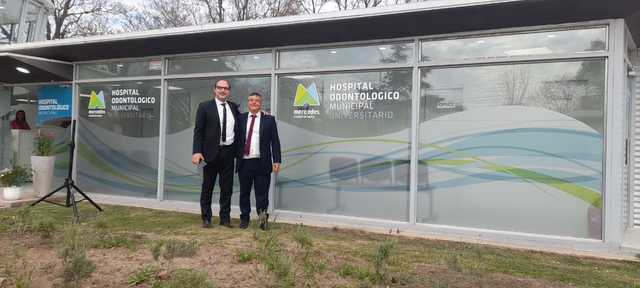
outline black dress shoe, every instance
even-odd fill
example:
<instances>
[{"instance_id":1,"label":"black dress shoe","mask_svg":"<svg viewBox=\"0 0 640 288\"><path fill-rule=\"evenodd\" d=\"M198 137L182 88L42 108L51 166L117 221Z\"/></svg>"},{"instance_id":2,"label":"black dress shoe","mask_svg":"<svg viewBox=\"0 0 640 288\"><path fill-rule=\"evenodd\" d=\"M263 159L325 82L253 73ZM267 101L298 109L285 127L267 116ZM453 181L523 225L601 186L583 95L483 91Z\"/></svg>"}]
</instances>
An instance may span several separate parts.
<instances>
[{"instance_id":1,"label":"black dress shoe","mask_svg":"<svg viewBox=\"0 0 640 288\"><path fill-rule=\"evenodd\" d=\"M204 220L202 223L202 227L205 228L209 228L213 227L211 225L211 221L209 220Z\"/></svg>"},{"instance_id":2,"label":"black dress shoe","mask_svg":"<svg viewBox=\"0 0 640 288\"><path fill-rule=\"evenodd\" d=\"M229 228L233 228L233 226L232 226L230 221L222 221L218 224L221 226L223 226Z\"/></svg>"},{"instance_id":3,"label":"black dress shoe","mask_svg":"<svg viewBox=\"0 0 640 288\"><path fill-rule=\"evenodd\" d=\"M249 225L249 219L243 220L245 219L241 219L241 221L239 227L241 229L247 229Z\"/></svg>"}]
</instances>

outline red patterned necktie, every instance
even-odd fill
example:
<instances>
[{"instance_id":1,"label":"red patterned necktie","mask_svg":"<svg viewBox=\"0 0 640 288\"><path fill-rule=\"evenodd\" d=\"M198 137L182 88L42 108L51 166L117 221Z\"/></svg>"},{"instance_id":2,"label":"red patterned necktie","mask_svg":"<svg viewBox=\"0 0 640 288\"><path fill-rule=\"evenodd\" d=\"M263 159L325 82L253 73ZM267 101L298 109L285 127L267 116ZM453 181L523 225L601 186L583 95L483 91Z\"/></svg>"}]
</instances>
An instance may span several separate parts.
<instances>
[{"instance_id":1,"label":"red patterned necktie","mask_svg":"<svg viewBox=\"0 0 640 288\"><path fill-rule=\"evenodd\" d=\"M249 115L252 117L250 126L247 138L247 140L244 147L244 155L249 155L253 131L256 115Z\"/></svg>"}]
</instances>

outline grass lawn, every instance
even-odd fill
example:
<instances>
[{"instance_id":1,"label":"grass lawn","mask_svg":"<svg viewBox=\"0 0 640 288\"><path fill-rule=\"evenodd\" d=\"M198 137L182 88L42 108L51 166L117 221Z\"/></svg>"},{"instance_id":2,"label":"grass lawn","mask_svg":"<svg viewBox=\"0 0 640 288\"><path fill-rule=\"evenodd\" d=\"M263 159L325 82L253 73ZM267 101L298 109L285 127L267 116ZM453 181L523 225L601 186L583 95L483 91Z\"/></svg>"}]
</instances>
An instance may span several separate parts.
<instances>
[{"instance_id":1,"label":"grass lawn","mask_svg":"<svg viewBox=\"0 0 640 288\"><path fill-rule=\"evenodd\" d=\"M232 229L215 225L212 229L201 229L199 215L119 206L104 206L105 212L101 213L86 205L81 205L81 225L71 225L71 209L44 204L31 209L25 208L0 209L0 287L289 287L595 287L619 288L640 287L640 262L606 260L500 248L489 246L376 234L350 230L311 227L273 223L270 231L264 232L253 226L248 230Z\"/></svg>"}]
</instances>

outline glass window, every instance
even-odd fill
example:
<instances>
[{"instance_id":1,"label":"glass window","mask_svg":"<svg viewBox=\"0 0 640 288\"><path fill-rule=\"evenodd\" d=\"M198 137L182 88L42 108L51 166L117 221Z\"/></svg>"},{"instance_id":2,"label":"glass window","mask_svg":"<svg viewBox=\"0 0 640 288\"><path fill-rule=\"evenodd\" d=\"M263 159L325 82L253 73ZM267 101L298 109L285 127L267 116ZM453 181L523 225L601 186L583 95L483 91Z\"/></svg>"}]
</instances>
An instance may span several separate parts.
<instances>
[{"instance_id":1,"label":"glass window","mask_svg":"<svg viewBox=\"0 0 640 288\"><path fill-rule=\"evenodd\" d=\"M214 82L221 78L209 78L205 79L197 79L175 80L168 81L167 116L167 135L166 139L164 195L167 200L199 201L202 179L201 171L191 163L193 132L197 108L200 103L206 101L212 101ZM247 112L247 97L252 92L259 92L263 97L263 111L271 112L271 76L260 76L258 77L224 77L231 83L231 96L230 100L240 105L240 112ZM239 181L236 173L234 181L234 192L232 196L232 204L237 205L239 193ZM214 191L213 201L219 197L219 188L216 184Z\"/></svg>"},{"instance_id":2,"label":"glass window","mask_svg":"<svg viewBox=\"0 0 640 288\"><path fill-rule=\"evenodd\" d=\"M194 57L169 59L168 74L183 74L196 73L219 72L231 72L259 70L269 70L273 67L272 54L270 53L263 53L259 54L237 55L215 56L202 56Z\"/></svg>"},{"instance_id":3,"label":"glass window","mask_svg":"<svg viewBox=\"0 0 640 288\"><path fill-rule=\"evenodd\" d=\"M277 209L408 221L409 207L409 153L412 76L410 69L369 72L281 76L278 80L278 123L283 153L283 167L278 176L276 203Z\"/></svg>"},{"instance_id":4,"label":"glass window","mask_svg":"<svg viewBox=\"0 0 640 288\"><path fill-rule=\"evenodd\" d=\"M421 61L433 61L475 59L506 58L516 56L590 52L595 51L606 51L606 27L575 30L557 31L548 31L522 34L476 37L457 39L426 41L421 42L422 52Z\"/></svg>"},{"instance_id":5,"label":"glass window","mask_svg":"<svg viewBox=\"0 0 640 288\"><path fill-rule=\"evenodd\" d=\"M598 239L602 237L602 207L605 71L605 60L434 69L422 69L422 74L419 134L419 184L417 222L467 227Z\"/></svg>"},{"instance_id":6,"label":"glass window","mask_svg":"<svg viewBox=\"0 0 640 288\"><path fill-rule=\"evenodd\" d=\"M78 177L82 187L88 191L129 196L155 198L157 189L158 148L159 140L160 98L161 89L160 81L138 81L85 84L79 85L79 140L77 144L78 154Z\"/></svg>"},{"instance_id":7,"label":"glass window","mask_svg":"<svg viewBox=\"0 0 640 288\"><path fill-rule=\"evenodd\" d=\"M78 79L97 79L108 78L146 76L157 76L161 75L162 63L160 59L151 59L153 60L135 61L130 61L108 62L101 63L79 64L78 67Z\"/></svg>"},{"instance_id":8,"label":"glass window","mask_svg":"<svg viewBox=\"0 0 640 288\"><path fill-rule=\"evenodd\" d=\"M33 41L36 32L35 29L41 7L32 2L29 2L26 17L24 20L26 25L27 25L23 32L25 34L23 38L25 42L29 42Z\"/></svg>"},{"instance_id":9,"label":"glass window","mask_svg":"<svg viewBox=\"0 0 640 288\"><path fill-rule=\"evenodd\" d=\"M51 189L62 184L67 175L68 157L68 151L67 142L70 136L70 130L72 89L70 84L52 84L50 85L24 85L4 88L0 89L0 103L5 105L0 111L0 141L3 145L0 149L0 168L8 166L12 160L22 167L31 167L31 162L29 157L32 153L32 147L30 143L23 147L12 147L11 141L13 137L10 132L10 122L16 119L17 111L24 111L25 117L29 130L25 131L27 127L21 127L26 138L35 138L40 133L45 134L53 138L55 162L54 177Z\"/></svg>"},{"instance_id":10,"label":"glass window","mask_svg":"<svg viewBox=\"0 0 640 288\"><path fill-rule=\"evenodd\" d=\"M394 44L383 44L368 46L340 47L331 48L311 49L284 51L280 52L279 68L317 68L338 66L355 65L395 64L410 63L413 58L413 43L396 43Z\"/></svg>"}]
</instances>

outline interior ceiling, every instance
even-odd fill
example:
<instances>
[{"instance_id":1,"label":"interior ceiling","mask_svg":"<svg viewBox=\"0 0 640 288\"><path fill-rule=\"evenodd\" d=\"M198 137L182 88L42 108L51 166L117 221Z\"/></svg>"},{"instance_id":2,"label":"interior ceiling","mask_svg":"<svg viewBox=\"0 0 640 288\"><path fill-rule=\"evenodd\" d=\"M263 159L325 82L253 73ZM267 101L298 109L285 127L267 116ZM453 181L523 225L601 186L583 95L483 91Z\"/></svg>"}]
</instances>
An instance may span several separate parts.
<instances>
[{"instance_id":1,"label":"interior ceiling","mask_svg":"<svg viewBox=\"0 0 640 288\"><path fill-rule=\"evenodd\" d=\"M0 80L0 84L42 83L68 81L72 80L73 65L68 64L48 61L46 60L23 57L19 55L9 54L0 54ZM16 70L17 67L25 68L31 73L27 74L23 73Z\"/></svg>"}]
</instances>

